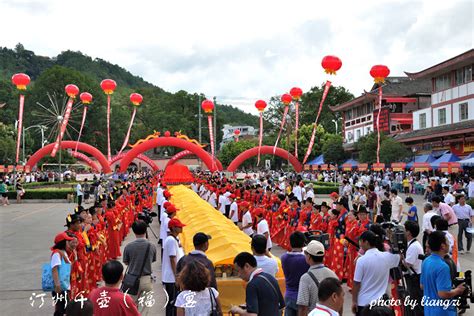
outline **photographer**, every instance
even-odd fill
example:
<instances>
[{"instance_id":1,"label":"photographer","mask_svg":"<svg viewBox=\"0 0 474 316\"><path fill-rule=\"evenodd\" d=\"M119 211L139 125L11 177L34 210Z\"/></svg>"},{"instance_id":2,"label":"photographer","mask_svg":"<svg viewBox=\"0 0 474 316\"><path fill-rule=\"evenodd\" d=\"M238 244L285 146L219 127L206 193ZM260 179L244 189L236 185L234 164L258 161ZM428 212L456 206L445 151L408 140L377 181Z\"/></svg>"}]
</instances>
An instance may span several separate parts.
<instances>
[{"instance_id":1,"label":"photographer","mask_svg":"<svg viewBox=\"0 0 474 316\"><path fill-rule=\"evenodd\" d=\"M421 305L421 301L423 294L420 287L420 279L422 260L419 259L419 256L424 254L422 246L416 238L419 234L420 230L419 225L413 221L406 221L404 225L407 244L406 256L403 262L404 266L409 270L404 275L406 282L408 294L410 295L410 299L418 303L412 311L414 315L423 315L423 310Z\"/></svg>"},{"instance_id":2,"label":"photographer","mask_svg":"<svg viewBox=\"0 0 474 316\"><path fill-rule=\"evenodd\" d=\"M449 245L444 233L440 231L434 231L429 236L428 241L428 245L431 251L431 255L426 258L422 264L421 284L424 292L424 311L425 315L436 315L453 316L457 315L455 301L446 301L464 293L465 288L463 284L458 285L456 288L452 289L452 283L450 269L448 265L443 258L449 251Z\"/></svg>"},{"instance_id":3,"label":"photographer","mask_svg":"<svg viewBox=\"0 0 474 316\"><path fill-rule=\"evenodd\" d=\"M383 298L388 286L390 269L398 267L400 260L399 255L386 252L382 252L376 247L380 240L375 233L371 231L365 231L359 238L360 248L366 252L357 260L354 275L354 283L352 291L352 311L357 315L362 315L362 310L372 302Z\"/></svg>"}]
</instances>

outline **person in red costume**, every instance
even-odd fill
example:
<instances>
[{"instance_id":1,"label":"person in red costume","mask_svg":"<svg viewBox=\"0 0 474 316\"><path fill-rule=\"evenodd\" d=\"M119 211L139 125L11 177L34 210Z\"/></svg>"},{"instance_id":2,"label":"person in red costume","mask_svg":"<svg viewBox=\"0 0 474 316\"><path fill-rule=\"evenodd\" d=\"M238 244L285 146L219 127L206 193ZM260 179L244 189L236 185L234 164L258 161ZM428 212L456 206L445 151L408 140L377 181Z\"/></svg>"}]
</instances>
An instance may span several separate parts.
<instances>
[{"instance_id":1,"label":"person in red costume","mask_svg":"<svg viewBox=\"0 0 474 316\"><path fill-rule=\"evenodd\" d=\"M338 199L336 202L336 209L339 213L337 217L337 225L334 230L334 246L332 249L333 251L331 255L333 260L331 261L333 269L341 281L344 276L344 247L343 243L346 229L346 224L345 224L348 211L344 206L342 199Z\"/></svg>"},{"instance_id":2,"label":"person in red costume","mask_svg":"<svg viewBox=\"0 0 474 316\"><path fill-rule=\"evenodd\" d=\"M313 207L312 199L310 198L309 198L304 201L304 204L301 210L299 221L299 226L309 227L310 226L312 213Z\"/></svg>"},{"instance_id":3,"label":"person in red costume","mask_svg":"<svg viewBox=\"0 0 474 316\"><path fill-rule=\"evenodd\" d=\"M67 234L75 237L77 241L77 245L74 251L69 251L68 256L72 265L71 268L71 293L72 297L81 292L86 290L87 277L85 269L86 262L85 261L85 246L81 230L81 223L82 221L79 215L75 214L69 214L66 219L66 225L68 229L66 231Z\"/></svg>"},{"instance_id":4,"label":"person in red costume","mask_svg":"<svg viewBox=\"0 0 474 316\"><path fill-rule=\"evenodd\" d=\"M320 211L321 207L320 205L314 205L312 209L310 223L309 230L314 231L318 230L321 231L326 231L325 226L323 222L323 217Z\"/></svg>"},{"instance_id":5,"label":"person in red costume","mask_svg":"<svg viewBox=\"0 0 474 316\"><path fill-rule=\"evenodd\" d=\"M120 221L117 217L116 212L114 212L114 207L112 203L109 203L107 210L105 214L105 218L107 222L107 235L108 233L107 246L108 251L107 254L107 260L114 259L114 261L117 257L121 256L120 247L120 236L119 238Z\"/></svg>"},{"instance_id":6,"label":"person in red costume","mask_svg":"<svg viewBox=\"0 0 474 316\"><path fill-rule=\"evenodd\" d=\"M347 249L345 269L344 277L347 281L347 284L350 289L352 288L355 265L355 261L358 255L358 246L357 248L358 240L357 231L359 222L353 212L349 212L347 216L346 225L346 239L344 243ZM350 240L351 242L347 241Z\"/></svg>"}]
</instances>

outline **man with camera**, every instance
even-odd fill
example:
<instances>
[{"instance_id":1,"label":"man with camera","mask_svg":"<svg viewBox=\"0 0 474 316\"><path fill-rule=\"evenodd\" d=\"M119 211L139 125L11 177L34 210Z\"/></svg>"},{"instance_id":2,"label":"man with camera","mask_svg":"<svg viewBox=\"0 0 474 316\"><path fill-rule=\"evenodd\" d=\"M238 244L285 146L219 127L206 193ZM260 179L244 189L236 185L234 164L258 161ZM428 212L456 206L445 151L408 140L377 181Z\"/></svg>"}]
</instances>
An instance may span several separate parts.
<instances>
[{"instance_id":1,"label":"man with camera","mask_svg":"<svg viewBox=\"0 0 474 316\"><path fill-rule=\"evenodd\" d=\"M462 294L465 290L463 283L452 289L452 283L450 269L444 258L449 252L449 245L445 233L441 231L434 231L429 235L428 244L431 254L423 261L422 266L421 283L424 294L423 298L424 312L426 316L436 315L453 316L457 315L456 308L456 301L451 299Z\"/></svg>"},{"instance_id":2,"label":"man with camera","mask_svg":"<svg viewBox=\"0 0 474 316\"><path fill-rule=\"evenodd\" d=\"M385 293L388 285L390 269L398 267L400 260L400 255L387 252L383 252L377 249L377 245L380 241L378 236L373 231L365 231L359 238L360 247L365 251L364 255L359 258L356 263L352 293L352 312L358 315L363 315L363 310L369 308L369 305L380 300L385 300Z\"/></svg>"},{"instance_id":3,"label":"man with camera","mask_svg":"<svg viewBox=\"0 0 474 316\"><path fill-rule=\"evenodd\" d=\"M407 270L404 275L406 281L407 289L411 301L415 301L417 303L409 315L423 315L423 308L421 305L421 301L423 294L420 287L420 280L422 260L419 257L424 255L423 248L419 241L416 239L419 234L420 230L418 223L411 221L406 221L404 225L405 229L405 234L407 241L407 246L406 255L403 263Z\"/></svg>"}]
</instances>

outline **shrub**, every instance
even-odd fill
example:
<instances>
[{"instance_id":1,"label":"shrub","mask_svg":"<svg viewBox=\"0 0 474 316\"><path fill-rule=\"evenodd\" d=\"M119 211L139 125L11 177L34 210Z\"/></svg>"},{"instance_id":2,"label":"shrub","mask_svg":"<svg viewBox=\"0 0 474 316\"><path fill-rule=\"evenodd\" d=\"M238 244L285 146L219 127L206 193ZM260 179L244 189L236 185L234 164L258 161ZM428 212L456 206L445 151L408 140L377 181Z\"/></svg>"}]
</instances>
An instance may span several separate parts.
<instances>
[{"instance_id":1,"label":"shrub","mask_svg":"<svg viewBox=\"0 0 474 316\"><path fill-rule=\"evenodd\" d=\"M75 190L71 187L66 188L49 188L29 189L25 189L25 193L22 199L38 199L42 200L53 199L66 199L68 194L73 194ZM16 199L16 191L11 191L7 193L9 199Z\"/></svg>"}]
</instances>

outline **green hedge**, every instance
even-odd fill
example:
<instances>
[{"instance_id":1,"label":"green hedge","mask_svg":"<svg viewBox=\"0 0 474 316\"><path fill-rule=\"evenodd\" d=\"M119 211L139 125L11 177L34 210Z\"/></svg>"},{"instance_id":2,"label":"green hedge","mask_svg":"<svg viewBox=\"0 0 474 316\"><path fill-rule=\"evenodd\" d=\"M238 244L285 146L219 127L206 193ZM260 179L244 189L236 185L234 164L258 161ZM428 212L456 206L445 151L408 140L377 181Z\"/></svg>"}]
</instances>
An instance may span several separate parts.
<instances>
[{"instance_id":1,"label":"green hedge","mask_svg":"<svg viewBox=\"0 0 474 316\"><path fill-rule=\"evenodd\" d=\"M311 183L314 185L321 186L334 187L338 187L338 184L333 182L326 182L318 181L304 180L302 181L306 184Z\"/></svg>"},{"instance_id":2,"label":"green hedge","mask_svg":"<svg viewBox=\"0 0 474 316\"><path fill-rule=\"evenodd\" d=\"M25 189L26 192L22 199L39 199L43 200L52 199L67 199L67 195L75 193L73 188L41 188L39 189ZM10 199L16 199L16 191L11 191L7 193L9 198Z\"/></svg>"},{"instance_id":3,"label":"green hedge","mask_svg":"<svg viewBox=\"0 0 474 316\"><path fill-rule=\"evenodd\" d=\"M24 183L22 184L24 189L31 188L35 188L33 189L39 188L52 186L57 185L55 186L59 185L59 182L57 181L55 182L40 182L28 183ZM67 182L62 182L62 185L68 186L72 186L72 185L76 186L78 182L74 181L69 181ZM8 186L8 190L13 191L14 189L14 187L12 186ZM79 182L82 184L83 184L83 182Z\"/></svg>"},{"instance_id":4,"label":"green hedge","mask_svg":"<svg viewBox=\"0 0 474 316\"><path fill-rule=\"evenodd\" d=\"M338 187L320 186L313 186L314 193L317 194L329 194L333 192L334 192L338 193L339 191Z\"/></svg>"},{"instance_id":5,"label":"green hedge","mask_svg":"<svg viewBox=\"0 0 474 316\"><path fill-rule=\"evenodd\" d=\"M472 207L474 210L474 198L472 198L468 200L465 202Z\"/></svg>"}]
</instances>

